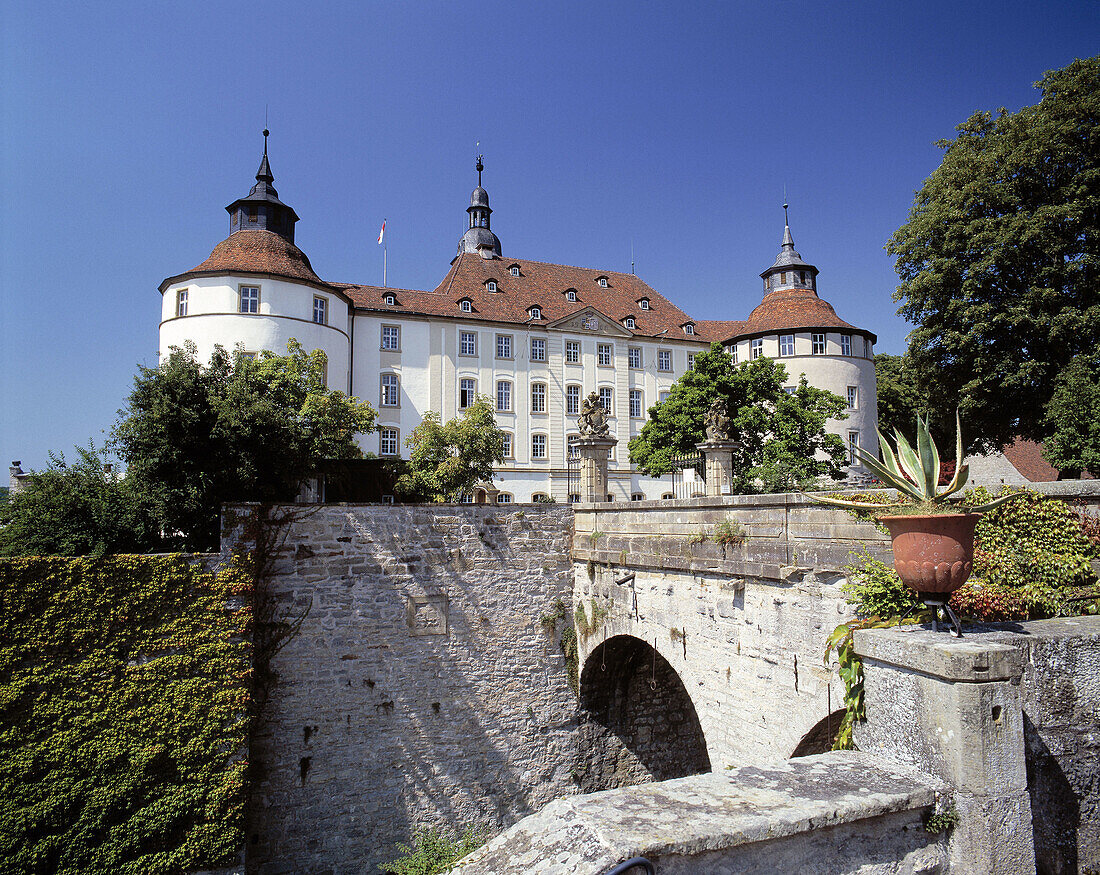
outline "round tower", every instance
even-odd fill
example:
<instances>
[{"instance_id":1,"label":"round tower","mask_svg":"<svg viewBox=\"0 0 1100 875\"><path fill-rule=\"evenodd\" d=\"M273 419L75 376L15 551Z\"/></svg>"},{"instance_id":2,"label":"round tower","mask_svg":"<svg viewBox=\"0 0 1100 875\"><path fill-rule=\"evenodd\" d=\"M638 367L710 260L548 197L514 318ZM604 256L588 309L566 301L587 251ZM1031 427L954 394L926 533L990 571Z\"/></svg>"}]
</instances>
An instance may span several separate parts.
<instances>
[{"instance_id":1,"label":"round tower","mask_svg":"<svg viewBox=\"0 0 1100 875\"><path fill-rule=\"evenodd\" d=\"M348 333L350 301L341 290L320 280L306 256L294 243L296 212L277 197L267 152L268 130L264 130L264 152L250 193L226 207L230 217L230 233L205 260L188 271L165 279L158 288L162 295L159 353L164 360L172 347L194 342L200 361L208 361L216 345L253 355L264 350L285 355L290 338L298 340L305 350L323 349L328 359L327 382L330 388L348 390L350 349Z\"/></svg>"}]
</instances>

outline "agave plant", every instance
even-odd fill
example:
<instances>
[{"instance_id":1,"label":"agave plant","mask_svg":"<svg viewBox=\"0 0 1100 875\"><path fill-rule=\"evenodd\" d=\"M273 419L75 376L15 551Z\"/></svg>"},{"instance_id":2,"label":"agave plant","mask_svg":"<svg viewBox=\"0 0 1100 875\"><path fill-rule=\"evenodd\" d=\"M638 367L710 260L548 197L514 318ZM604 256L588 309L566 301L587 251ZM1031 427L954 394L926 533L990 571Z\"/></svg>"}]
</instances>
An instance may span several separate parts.
<instances>
[{"instance_id":1,"label":"agave plant","mask_svg":"<svg viewBox=\"0 0 1100 875\"><path fill-rule=\"evenodd\" d=\"M913 448L899 430L895 429L896 456L882 432L878 432L883 461L879 460L872 455L858 448L852 448L860 462L884 482L898 491L901 501L882 505L813 495L815 501L846 508L863 509L886 508L907 505L935 505L944 503L948 497L962 490L968 480L968 466L963 464L961 426L957 410L956 415L956 471L950 483L941 491L938 486L940 463L939 452L929 430L928 419L917 414L917 448ZM967 510L974 513L986 511L1017 496L1009 494L997 498L990 502Z\"/></svg>"}]
</instances>

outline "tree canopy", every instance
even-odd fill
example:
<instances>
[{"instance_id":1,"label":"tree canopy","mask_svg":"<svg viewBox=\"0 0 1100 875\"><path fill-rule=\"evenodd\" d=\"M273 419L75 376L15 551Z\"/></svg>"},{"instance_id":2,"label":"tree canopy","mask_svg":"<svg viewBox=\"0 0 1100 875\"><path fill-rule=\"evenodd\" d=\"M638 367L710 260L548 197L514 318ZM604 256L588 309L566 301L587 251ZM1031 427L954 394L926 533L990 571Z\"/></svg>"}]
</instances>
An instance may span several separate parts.
<instances>
[{"instance_id":1,"label":"tree canopy","mask_svg":"<svg viewBox=\"0 0 1100 875\"><path fill-rule=\"evenodd\" d=\"M1084 470L1100 476L1100 345L1089 355L1076 356L1057 378L1053 395L1047 407L1047 423L1050 437L1044 442L1043 453L1047 460L1066 476L1079 477Z\"/></svg>"},{"instance_id":2,"label":"tree canopy","mask_svg":"<svg viewBox=\"0 0 1100 875\"><path fill-rule=\"evenodd\" d=\"M77 447L77 461L69 463L61 453L51 453L48 468L25 477L23 487L12 495L7 503L0 505L0 555L76 555L146 552L159 544L159 525L143 492L128 478L119 477L109 464L107 455L90 443L88 448Z\"/></svg>"},{"instance_id":3,"label":"tree canopy","mask_svg":"<svg viewBox=\"0 0 1100 875\"><path fill-rule=\"evenodd\" d=\"M671 472L673 456L693 452L705 438L705 415L714 399L725 399L731 418L731 439L740 443L734 454L734 490L738 492L775 491L805 485L821 476L840 477L847 450L839 437L824 431L826 420L844 418L845 401L833 393L810 386L803 375L792 394L782 389L787 377L785 367L768 358L759 358L737 367L717 343L709 351L696 356L695 365L674 384L667 399L649 410L649 420L629 445L631 461L651 477Z\"/></svg>"},{"instance_id":4,"label":"tree canopy","mask_svg":"<svg viewBox=\"0 0 1100 875\"><path fill-rule=\"evenodd\" d=\"M408 472L397 480L396 490L409 499L428 499L442 501L458 501L464 493L471 493L479 481L492 482L494 464L503 462L505 433L496 424L491 404L487 398L480 396L459 416L442 424L438 413L428 411L405 443L412 448L408 464Z\"/></svg>"},{"instance_id":5,"label":"tree canopy","mask_svg":"<svg viewBox=\"0 0 1100 875\"><path fill-rule=\"evenodd\" d=\"M957 128L957 138L940 142L945 157L917 194L907 222L894 234L886 249L897 259L899 313L917 326L910 336L909 357L918 383L932 410L961 409L963 421L970 423L968 449L995 450L1018 435L1042 441L1047 430L1044 411L1064 370L1100 336L1100 56L1047 73L1037 85L1042 93L1039 103L1014 112L977 112Z\"/></svg>"},{"instance_id":6,"label":"tree canopy","mask_svg":"<svg viewBox=\"0 0 1100 875\"><path fill-rule=\"evenodd\" d=\"M322 460L361 457L354 435L374 430L376 414L370 406L324 385L325 357L322 351L307 353L292 339L285 357L265 351L253 358L216 347L208 366L197 361L194 344L172 349L168 358L157 368L142 368L114 434L115 445L127 465L127 480L148 497L154 512L176 544L191 550L207 550L217 546L219 513L222 503L237 501L285 501L294 499L299 482Z\"/></svg>"}]
</instances>

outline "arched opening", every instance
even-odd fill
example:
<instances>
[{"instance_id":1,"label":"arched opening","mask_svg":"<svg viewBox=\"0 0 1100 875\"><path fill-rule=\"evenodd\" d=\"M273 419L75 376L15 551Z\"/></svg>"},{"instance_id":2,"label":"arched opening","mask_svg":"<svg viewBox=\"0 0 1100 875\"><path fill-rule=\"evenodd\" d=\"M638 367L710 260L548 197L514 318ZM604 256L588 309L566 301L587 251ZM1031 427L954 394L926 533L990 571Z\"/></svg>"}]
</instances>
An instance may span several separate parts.
<instances>
[{"instance_id":1,"label":"arched opening","mask_svg":"<svg viewBox=\"0 0 1100 875\"><path fill-rule=\"evenodd\" d=\"M586 662L580 678L581 732L580 761L574 771L582 791L589 792L710 772L711 766L697 712L676 670L649 644L630 635L613 636L594 650Z\"/></svg>"},{"instance_id":2,"label":"arched opening","mask_svg":"<svg viewBox=\"0 0 1100 875\"><path fill-rule=\"evenodd\" d=\"M791 758L807 756L823 753L831 750L845 713L844 708L831 713L820 721L804 736L791 754Z\"/></svg>"},{"instance_id":3,"label":"arched opening","mask_svg":"<svg viewBox=\"0 0 1100 875\"><path fill-rule=\"evenodd\" d=\"M487 495L485 489L477 489L475 495L476 496L475 501L476 504L487 504Z\"/></svg>"}]
</instances>

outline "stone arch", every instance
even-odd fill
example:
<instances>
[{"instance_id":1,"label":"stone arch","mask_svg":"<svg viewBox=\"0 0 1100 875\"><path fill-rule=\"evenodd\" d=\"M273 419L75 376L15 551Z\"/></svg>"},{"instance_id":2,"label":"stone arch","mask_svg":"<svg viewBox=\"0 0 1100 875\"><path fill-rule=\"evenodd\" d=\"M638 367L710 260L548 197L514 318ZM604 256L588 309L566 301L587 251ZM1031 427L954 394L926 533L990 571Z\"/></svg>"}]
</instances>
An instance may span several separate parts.
<instances>
[{"instance_id":1,"label":"stone arch","mask_svg":"<svg viewBox=\"0 0 1100 875\"><path fill-rule=\"evenodd\" d=\"M596 647L585 662L580 678L581 740L575 774L584 793L708 772L711 765L702 728L694 705L676 670L648 643L630 635L616 635Z\"/></svg>"},{"instance_id":2,"label":"stone arch","mask_svg":"<svg viewBox=\"0 0 1100 875\"><path fill-rule=\"evenodd\" d=\"M839 709L826 716L811 728L803 737L793 751L790 758L802 757L827 752L831 749L845 713L845 709Z\"/></svg>"}]
</instances>

